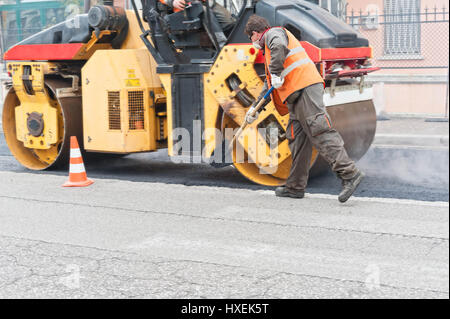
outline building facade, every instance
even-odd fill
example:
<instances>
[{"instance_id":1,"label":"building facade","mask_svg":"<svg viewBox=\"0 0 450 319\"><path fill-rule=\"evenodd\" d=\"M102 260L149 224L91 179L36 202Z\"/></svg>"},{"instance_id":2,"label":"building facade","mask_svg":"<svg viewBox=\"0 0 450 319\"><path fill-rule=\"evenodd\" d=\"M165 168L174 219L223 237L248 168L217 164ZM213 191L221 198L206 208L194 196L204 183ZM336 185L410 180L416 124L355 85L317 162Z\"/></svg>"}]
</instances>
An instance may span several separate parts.
<instances>
[{"instance_id":1,"label":"building facade","mask_svg":"<svg viewBox=\"0 0 450 319\"><path fill-rule=\"evenodd\" d=\"M368 39L374 51L373 64L383 69L368 78L375 83L375 100L378 111L390 114L396 114L426 116L448 116L448 77L449 55L449 25L448 0L347 0L345 20Z\"/></svg>"}]
</instances>

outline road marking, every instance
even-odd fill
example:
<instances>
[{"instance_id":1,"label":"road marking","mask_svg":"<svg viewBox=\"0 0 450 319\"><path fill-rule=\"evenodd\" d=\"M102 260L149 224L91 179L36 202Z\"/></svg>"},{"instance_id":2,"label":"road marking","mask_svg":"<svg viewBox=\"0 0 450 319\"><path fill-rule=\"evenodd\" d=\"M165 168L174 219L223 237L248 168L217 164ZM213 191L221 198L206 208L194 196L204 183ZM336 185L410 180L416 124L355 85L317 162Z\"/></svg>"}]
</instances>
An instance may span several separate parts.
<instances>
[{"instance_id":1,"label":"road marking","mask_svg":"<svg viewBox=\"0 0 450 319\"><path fill-rule=\"evenodd\" d=\"M254 193L262 195L275 197L275 192L272 190L256 190L241 188L221 186L199 185L169 184L165 183L130 181L129 181L131 183L139 183L164 187L184 187L196 191L200 191L204 193L210 192L214 193L218 191L225 191L238 192L242 194L246 192ZM359 197L355 196L350 199L350 201L366 202L375 203L390 204L407 205L427 207L432 207L449 208L449 202L441 202L423 201L403 199L389 198L365 197ZM337 201L337 195L323 194L318 194L306 193L307 198L333 200ZM97 177L97 179L106 182L122 182L124 181L111 178L107 178ZM0 175L18 174L16 172L0 171ZM32 173L22 173L21 176L28 175L38 178L42 177ZM53 175L43 175L48 176L56 177Z\"/></svg>"},{"instance_id":2,"label":"road marking","mask_svg":"<svg viewBox=\"0 0 450 319\"><path fill-rule=\"evenodd\" d=\"M355 196L350 199L350 201L367 202L375 203L392 204L409 205L431 207L444 207L448 208L450 203L446 202L436 202L422 201L402 199L388 198L381 198L357 197ZM320 194L313 194L307 193L306 196L308 198L318 199L337 200L338 195ZM256 191L265 195L270 195L275 196L273 191L263 190L265 191Z\"/></svg>"},{"instance_id":3,"label":"road marking","mask_svg":"<svg viewBox=\"0 0 450 319\"><path fill-rule=\"evenodd\" d=\"M434 135L402 134L381 134L379 133L375 135L374 144L404 145L421 146L432 146L449 147L449 135Z\"/></svg>"},{"instance_id":4,"label":"road marking","mask_svg":"<svg viewBox=\"0 0 450 319\"><path fill-rule=\"evenodd\" d=\"M381 138L389 137L408 138L412 139L413 140L418 138L433 139L441 139L445 141L447 141L449 140L449 136L447 135L437 135L417 134L383 134L380 133L376 134L376 137L383 137Z\"/></svg>"},{"instance_id":5,"label":"road marking","mask_svg":"<svg viewBox=\"0 0 450 319\"><path fill-rule=\"evenodd\" d=\"M373 143L372 148L382 149L401 150L407 150L428 151L449 151L449 147L447 146L433 146L407 145L383 144L379 144Z\"/></svg>"}]
</instances>

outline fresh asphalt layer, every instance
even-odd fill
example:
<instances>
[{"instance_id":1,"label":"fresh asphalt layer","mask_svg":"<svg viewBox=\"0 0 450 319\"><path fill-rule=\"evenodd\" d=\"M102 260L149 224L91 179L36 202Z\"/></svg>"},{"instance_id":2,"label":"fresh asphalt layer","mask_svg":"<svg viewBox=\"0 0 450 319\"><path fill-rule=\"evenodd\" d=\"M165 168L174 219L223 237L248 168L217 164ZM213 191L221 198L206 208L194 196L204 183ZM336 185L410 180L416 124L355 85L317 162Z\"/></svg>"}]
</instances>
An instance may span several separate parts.
<instances>
[{"instance_id":1,"label":"fresh asphalt layer","mask_svg":"<svg viewBox=\"0 0 450 319\"><path fill-rule=\"evenodd\" d=\"M425 201L448 201L449 191L449 155L448 148L395 147L373 147L357 165L366 172L367 176L357 192L355 196L406 199ZM272 188L255 185L243 177L232 167L216 169L207 164L175 164L168 158L166 149L153 153L136 154L117 159L93 159L85 158L85 163L89 176L95 179L112 179L139 182L175 184L190 186L206 186L258 190L272 190ZM31 172L23 167L12 157L2 135L0 138L0 171L63 176L67 176L67 169L40 172ZM341 188L340 181L329 171L321 176L312 178L309 183L307 192L314 193L337 195Z\"/></svg>"}]
</instances>

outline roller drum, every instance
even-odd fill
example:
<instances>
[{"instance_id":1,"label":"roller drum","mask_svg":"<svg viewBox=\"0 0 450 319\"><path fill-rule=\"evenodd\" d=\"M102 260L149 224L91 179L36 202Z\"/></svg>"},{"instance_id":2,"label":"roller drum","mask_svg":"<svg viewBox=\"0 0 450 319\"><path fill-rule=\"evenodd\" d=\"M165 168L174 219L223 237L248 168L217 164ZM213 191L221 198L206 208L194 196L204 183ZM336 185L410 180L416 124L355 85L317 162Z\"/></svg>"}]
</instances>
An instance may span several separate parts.
<instances>
[{"instance_id":1,"label":"roller drum","mask_svg":"<svg viewBox=\"0 0 450 319\"><path fill-rule=\"evenodd\" d=\"M350 103L327 107L334 128L339 132L343 139L345 144L345 148L350 156L354 161L358 161L366 154L373 142L376 131L376 111L372 100ZM245 177L254 183L267 186L277 186L284 185L289 175L292 162L292 158L291 157L279 164L278 171L274 174L261 174L261 170L255 164L249 163L234 163L235 168ZM330 170L330 166L318 153L314 148L311 164L310 176L314 177ZM222 123L222 129L231 127L236 128L238 124L225 114Z\"/></svg>"},{"instance_id":2,"label":"roller drum","mask_svg":"<svg viewBox=\"0 0 450 319\"><path fill-rule=\"evenodd\" d=\"M24 147L23 143L18 140L16 134L16 130L15 107L19 106L20 102L13 88L8 91L3 108L3 116L2 123L6 142L12 154L16 159L20 163L25 167L32 170L43 170L57 167L67 165L69 159L70 143L70 136L77 136L79 142L82 144L83 140L82 135L82 105L81 96L77 97L56 98L57 94L57 89L71 87L71 82L59 79L47 79L45 83L50 96L54 97L58 104L58 117L59 127L62 131L61 138L48 150L44 151L36 150Z\"/></svg>"}]
</instances>

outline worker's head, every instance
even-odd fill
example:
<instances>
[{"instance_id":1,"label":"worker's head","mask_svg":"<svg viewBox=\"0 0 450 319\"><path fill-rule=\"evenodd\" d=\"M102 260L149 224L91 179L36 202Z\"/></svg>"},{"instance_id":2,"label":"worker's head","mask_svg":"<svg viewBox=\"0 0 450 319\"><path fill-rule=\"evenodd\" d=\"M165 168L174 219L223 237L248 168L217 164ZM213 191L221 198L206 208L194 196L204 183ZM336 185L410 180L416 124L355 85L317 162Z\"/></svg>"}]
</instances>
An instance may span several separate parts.
<instances>
[{"instance_id":1,"label":"worker's head","mask_svg":"<svg viewBox=\"0 0 450 319\"><path fill-rule=\"evenodd\" d=\"M261 49L261 45L259 43L266 30L271 28L271 27L268 21L264 18L257 15L252 15L249 19L246 26L245 31L245 32L255 46L259 49Z\"/></svg>"}]
</instances>

